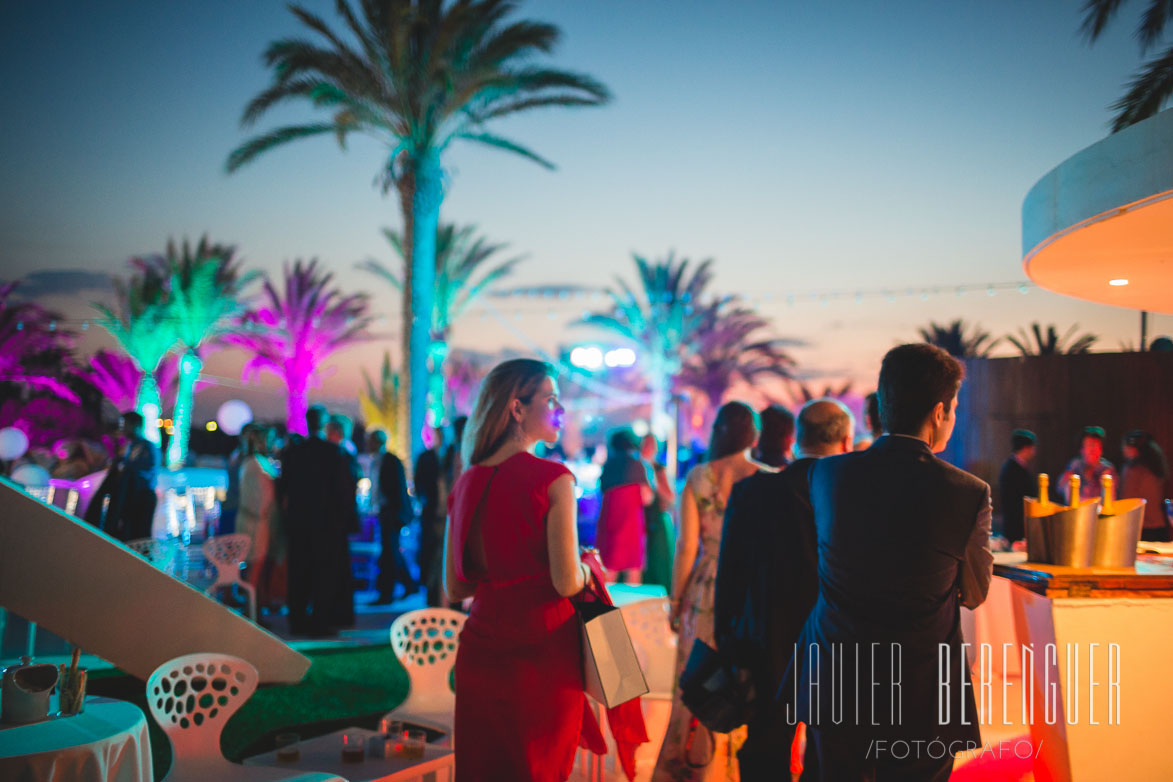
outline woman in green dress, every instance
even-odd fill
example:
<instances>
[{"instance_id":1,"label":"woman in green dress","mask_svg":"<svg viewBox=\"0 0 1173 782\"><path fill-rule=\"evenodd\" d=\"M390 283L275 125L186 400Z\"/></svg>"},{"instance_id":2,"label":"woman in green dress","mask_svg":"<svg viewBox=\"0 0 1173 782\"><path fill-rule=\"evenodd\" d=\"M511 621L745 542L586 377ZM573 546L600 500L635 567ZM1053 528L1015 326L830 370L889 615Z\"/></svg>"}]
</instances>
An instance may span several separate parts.
<instances>
[{"instance_id":1,"label":"woman in green dress","mask_svg":"<svg viewBox=\"0 0 1173 782\"><path fill-rule=\"evenodd\" d=\"M659 445L654 435L649 433L642 438L640 452L641 458L653 468L655 497L645 508L646 545L645 566L642 579L644 584L659 584L671 593L672 566L675 549L675 530L670 511L675 505L675 491L668 477L665 466L657 460Z\"/></svg>"}]
</instances>

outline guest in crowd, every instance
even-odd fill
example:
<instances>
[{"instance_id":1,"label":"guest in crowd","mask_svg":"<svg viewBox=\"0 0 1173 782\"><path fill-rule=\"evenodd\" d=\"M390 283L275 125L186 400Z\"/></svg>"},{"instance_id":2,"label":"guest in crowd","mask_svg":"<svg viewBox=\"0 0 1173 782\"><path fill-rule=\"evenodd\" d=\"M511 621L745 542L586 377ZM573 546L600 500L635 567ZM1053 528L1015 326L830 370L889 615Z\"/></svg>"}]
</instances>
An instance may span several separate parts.
<instances>
[{"instance_id":1,"label":"guest in crowd","mask_svg":"<svg viewBox=\"0 0 1173 782\"><path fill-rule=\"evenodd\" d=\"M878 395L875 391L867 395L864 400L864 413L865 431L861 433L855 445L853 450L865 450L873 444L884 432L880 420Z\"/></svg>"},{"instance_id":2,"label":"guest in crowd","mask_svg":"<svg viewBox=\"0 0 1173 782\"><path fill-rule=\"evenodd\" d=\"M648 465L638 456L639 442L630 428L620 428L611 432L608 439L608 455L600 476L600 489L602 501L597 524L596 543L603 564L608 570L616 573L618 580L627 583L639 583L645 559L645 507L655 502L655 493Z\"/></svg>"},{"instance_id":3,"label":"guest in crowd","mask_svg":"<svg viewBox=\"0 0 1173 782\"><path fill-rule=\"evenodd\" d=\"M330 415L325 428L325 432L327 441L336 445L341 449L347 458L350 472L357 488L357 483L362 477L362 470L357 458L357 449L353 441L353 423L348 416L336 413ZM357 527L350 532L359 532Z\"/></svg>"},{"instance_id":4,"label":"guest in crowd","mask_svg":"<svg viewBox=\"0 0 1173 782\"><path fill-rule=\"evenodd\" d=\"M774 469L752 459L750 454L758 438L760 424L757 413L743 402L729 402L720 408L714 422L707 459L688 472L680 503L680 530L674 563L671 618L672 627L678 634L675 680L679 681L695 640L699 639L714 647L714 592L725 505L734 484L762 469ZM678 686L673 699L667 730L652 778L655 782L728 778L738 778L730 734L712 733L697 721L681 701Z\"/></svg>"},{"instance_id":5,"label":"guest in crowd","mask_svg":"<svg viewBox=\"0 0 1173 782\"><path fill-rule=\"evenodd\" d=\"M661 585L667 592L671 590L672 563L675 544L675 531L670 510L675 507L675 491L668 477L665 465L658 460L659 443L653 434L648 433L641 439L640 458L652 468L654 479L654 493L651 503L644 506L645 535L646 545L645 564L642 576L642 583Z\"/></svg>"},{"instance_id":6,"label":"guest in crowd","mask_svg":"<svg viewBox=\"0 0 1173 782\"><path fill-rule=\"evenodd\" d=\"M400 546L401 531L414 517L404 466L398 456L386 449L388 435L383 429L374 429L369 432L367 449L372 455L372 503L377 514L380 529L381 551L378 562L379 572L375 583L379 593L375 604L390 604L394 598L394 586L401 585L404 589L404 596L418 592L419 585L413 578Z\"/></svg>"},{"instance_id":7,"label":"guest in crowd","mask_svg":"<svg viewBox=\"0 0 1173 782\"><path fill-rule=\"evenodd\" d=\"M420 578L427 591L427 606L441 606L442 597L443 538L445 526L445 515L444 511L448 491L443 468L445 439L443 428L438 426L430 430L431 443L416 458L413 473L415 494L420 504L420 529L418 559Z\"/></svg>"},{"instance_id":8,"label":"guest in crowd","mask_svg":"<svg viewBox=\"0 0 1173 782\"><path fill-rule=\"evenodd\" d=\"M1023 498L1037 495L1037 484L1036 475L1032 469L1037 447L1037 439L1034 433L1025 429L1015 429L1011 437L1011 454L1004 463L1000 471L998 481L1000 508L1002 516L1002 534L1010 544L1022 540L1025 534L1024 523L1024 507Z\"/></svg>"},{"instance_id":9,"label":"guest in crowd","mask_svg":"<svg viewBox=\"0 0 1173 782\"><path fill-rule=\"evenodd\" d=\"M747 738L737 756L742 782L777 780L778 770L788 768L795 729L773 697L781 684L800 632L818 594L816 531L809 493L809 472L817 459L852 451L854 422L850 411L835 399L818 399L804 405L797 419L798 458L782 472L760 471L734 485L725 513L715 591L714 630L718 649L752 673L758 705L747 727ZM818 764L813 742L808 742L802 779L818 780Z\"/></svg>"},{"instance_id":10,"label":"guest in crowd","mask_svg":"<svg viewBox=\"0 0 1173 782\"><path fill-rule=\"evenodd\" d=\"M1141 430L1133 430L1126 435L1123 441L1123 453L1125 460L1118 494L1119 498L1137 498L1146 500L1141 539L1153 541L1169 541L1173 538L1169 520L1164 507L1164 487L1169 475L1169 466L1163 451L1150 434Z\"/></svg>"},{"instance_id":11,"label":"guest in crowd","mask_svg":"<svg viewBox=\"0 0 1173 782\"><path fill-rule=\"evenodd\" d=\"M581 638L575 610L568 598L582 590L591 573L579 557L573 476L565 466L532 455L536 443L556 441L564 422L553 366L535 360L519 359L497 364L482 383L464 442L467 467L452 490L444 548L444 579L448 600L474 599L462 633L455 663L456 702L455 720L457 780L566 780L570 774L582 730L595 725L583 691Z\"/></svg>"},{"instance_id":12,"label":"guest in crowd","mask_svg":"<svg viewBox=\"0 0 1173 782\"><path fill-rule=\"evenodd\" d=\"M448 487L452 487L463 472L465 465L461 452L464 433L469 416L458 416L452 421L453 442L448 450L445 465L445 473Z\"/></svg>"},{"instance_id":13,"label":"guest in crowd","mask_svg":"<svg viewBox=\"0 0 1173 782\"><path fill-rule=\"evenodd\" d=\"M122 423L117 444L117 455L106 476L91 500L85 514L85 520L122 542L151 536L153 518L156 505L155 480L160 457L158 448L143 436L144 418L136 412L128 411L122 415Z\"/></svg>"},{"instance_id":14,"label":"guest in crowd","mask_svg":"<svg viewBox=\"0 0 1173 782\"><path fill-rule=\"evenodd\" d=\"M952 772L953 754L926 749L936 741L980 744L974 696L960 629L960 606L975 607L985 600L994 562L988 548L991 521L990 488L981 480L933 456L944 449L952 433L963 368L957 360L937 347L922 343L895 347L884 356L879 379L880 415L885 433L869 450L820 459L810 467L810 488L818 545L819 595L799 638L795 663L789 670L778 695L796 700L796 718L808 724L823 779L844 782L869 779L947 780ZM943 656L952 674L944 681L937 668ZM847 672L867 670L862 680Z\"/></svg>"},{"instance_id":15,"label":"guest in crowd","mask_svg":"<svg viewBox=\"0 0 1173 782\"><path fill-rule=\"evenodd\" d=\"M59 460L53 467L51 471L51 478L69 480L77 480L92 472L90 460L87 455L85 447L81 441L73 441L64 446L64 452Z\"/></svg>"},{"instance_id":16,"label":"guest in crowd","mask_svg":"<svg viewBox=\"0 0 1173 782\"><path fill-rule=\"evenodd\" d=\"M1102 495L1102 477L1108 474L1117 479L1115 470L1111 462L1103 458L1103 450L1106 437L1105 430L1098 426L1089 426L1084 428L1080 441L1080 455L1072 460L1058 482L1058 487L1062 496L1069 504L1073 504L1076 498L1070 497L1070 480L1073 475L1079 475L1081 479L1079 499L1084 500L1098 498Z\"/></svg>"},{"instance_id":17,"label":"guest in crowd","mask_svg":"<svg viewBox=\"0 0 1173 782\"><path fill-rule=\"evenodd\" d=\"M247 576L249 582L256 588L258 605L264 608L272 605L269 586L274 563L282 552L278 551L276 531L277 522L276 482L278 471L272 459L273 431L263 425L249 424L242 433L244 444L244 457L238 468L239 502L236 519L236 532L250 536L251 544L247 558L248 569Z\"/></svg>"},{"instance_id":18,"label":"guest in crowd","mask_svg":"<svg viewBox=\"0 0 1173 782\"><path fill-rule=\"evenodd\" d=\"M357 525L355 491L349 461L342 449L322 438L328 412L323 406L313 405L306 413L308 436L289 446L283 455L279 489L287 535L288 585L287 600L291 633L320 637L334 635L339 628L354 625L353 588L347 534Z\"/></svg>"},{"instance_id":19,"label":"guest in crowd","mask_svg":"<svg viewBox=\"0 0 1173 782\"><path fill-rule=\"evenodd\" d=\"M792 450L795 442L795 417L790 411L778 404L772 404L760 410L761 432L754 454L756 460L769 466L781 468L789 464Z\"/></svg>"}]
</instances>

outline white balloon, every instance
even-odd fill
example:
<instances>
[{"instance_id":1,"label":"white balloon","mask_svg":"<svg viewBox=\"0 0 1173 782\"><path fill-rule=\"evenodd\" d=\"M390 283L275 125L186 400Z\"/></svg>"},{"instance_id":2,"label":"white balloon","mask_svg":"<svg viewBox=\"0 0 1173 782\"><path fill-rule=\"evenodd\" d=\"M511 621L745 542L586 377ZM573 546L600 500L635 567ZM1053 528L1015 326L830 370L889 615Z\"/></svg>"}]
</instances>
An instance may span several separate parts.
<instances>
[{"instance_id":1,"label":"white balloon","mask_svg":"<svg viewBox=\"0 0 1173 782\"><path fill-rule=\"evenodd\" d=\"M14 427L7 427L0 430L0 459L11 461L22 456L28 450L29 442L27 435L21 430Z\"/></svg>"},{"instance_id":2,"label":"white balloon","mask_svg":"<svg viewBox=\"0 0 1173 782\"><path fill-rule=\"evenodd\" d=\"M46 487L50 485L50 473L44 468L35 464L23 464L14 469L11 476L12 481L26 487Z\"/></svg>"},{"instance_id":3,"label":"white balloon","mask_svg":"<svg viewBox=\"0 0 1173 782\"><path fill-rule=\"evenodd\" d=\"M248 404L240 400L228 400L221 405L217 412L217 422L221 430L226 434L233 436L239 435L245 425L253 421L253 414Z\"/></svg>"}]
</instances>

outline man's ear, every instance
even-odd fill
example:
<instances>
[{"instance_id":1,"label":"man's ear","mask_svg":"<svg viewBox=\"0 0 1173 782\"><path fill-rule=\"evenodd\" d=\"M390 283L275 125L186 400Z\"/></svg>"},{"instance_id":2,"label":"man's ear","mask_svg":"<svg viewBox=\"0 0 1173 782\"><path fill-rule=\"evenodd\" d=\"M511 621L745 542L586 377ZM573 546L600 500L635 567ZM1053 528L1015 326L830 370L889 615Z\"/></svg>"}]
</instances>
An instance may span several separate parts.
<instances>
[{"instance_id":1,"label":"man's ear","mask_svg":"<svg viewBox=\"0 0 1173 782\"><path fill-rule=\"evenodd\" d=\"M945 403L939 401L934 407L931 414L931 420L934 427L935 428L941 425L946 416L946 412Z\"/></svg>"}]
</instances>

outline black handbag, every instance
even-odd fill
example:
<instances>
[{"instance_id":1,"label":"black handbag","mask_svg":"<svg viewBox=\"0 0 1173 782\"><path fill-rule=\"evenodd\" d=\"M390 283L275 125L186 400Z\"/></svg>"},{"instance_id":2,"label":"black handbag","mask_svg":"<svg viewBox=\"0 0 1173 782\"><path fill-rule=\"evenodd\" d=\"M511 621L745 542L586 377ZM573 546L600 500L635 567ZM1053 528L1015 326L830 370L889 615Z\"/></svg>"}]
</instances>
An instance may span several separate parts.
<instances>
[{"instance_id":1,"label":"black handbag","mask_svg":"<svg viewBox=\"0 0 1173 782\"><path fill-rule=\"evenodd\" d=\"M748 669L736 666L719 652L700 639L696 638L679 682L682 702L701 724L715 732L727 733L747 723L753 715L756 695L752 677Z\"/></svg>"}]
</instances>

